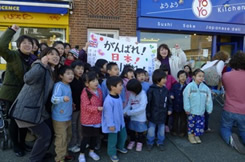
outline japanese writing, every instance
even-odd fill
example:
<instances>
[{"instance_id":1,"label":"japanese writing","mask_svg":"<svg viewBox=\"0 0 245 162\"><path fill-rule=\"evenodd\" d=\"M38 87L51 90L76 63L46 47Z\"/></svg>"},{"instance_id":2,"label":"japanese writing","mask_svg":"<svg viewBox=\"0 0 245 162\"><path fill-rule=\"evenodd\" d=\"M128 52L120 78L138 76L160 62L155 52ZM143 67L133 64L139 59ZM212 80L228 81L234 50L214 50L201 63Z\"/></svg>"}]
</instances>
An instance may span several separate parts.
<instances>
[{"instance_id":1,"label":"japanese writing","mask_svg":"<svg viewBox=\"0 0 245 162\"><path fill-rule=\"evenodd\" d=\"M115 52L122 53L126 53L139 54L143 55L146 49L145 46L142 50L142 52L139 48L139 46L130 45L118 44L120 43L106 41L105 45L104 43L104 48L108 51L113 50Z\"/></svg>"},{"instance_id":2,"label":"japanese writing","mask_svg":"<svg viewBox=\"0 0 245 162\"><path fill-rule=\"evenodd\" d=\"M174 8L178 8L179 6L178 2L172 2L168 3L161 3L160 8L161 10L171 8L171 9Z\"/></svg>"},{"instance_id":3,"label":"japanese writing","mask_svg":"<svg viewBox=\"0 0 245 162\"><path fill-rule=\"evenodd\" d=\"M32 20L33 18L33 16L26 13L21 14L17 13L10 13L12 14L7 14L3 16L5 20L7 19L14 20L12 19L25 20Z\"/></svg>"}]
</instances>

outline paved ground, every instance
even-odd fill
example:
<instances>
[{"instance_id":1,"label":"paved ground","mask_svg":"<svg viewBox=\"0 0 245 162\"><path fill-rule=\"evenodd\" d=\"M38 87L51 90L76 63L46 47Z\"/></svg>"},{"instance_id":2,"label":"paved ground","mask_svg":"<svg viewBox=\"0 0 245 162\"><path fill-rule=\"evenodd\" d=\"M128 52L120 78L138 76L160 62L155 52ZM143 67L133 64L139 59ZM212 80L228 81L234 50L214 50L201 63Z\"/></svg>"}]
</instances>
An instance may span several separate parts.
<instances>
[{"instance_id":1,"label":"paved ground","mask_svg":"<svg viewBox=\"0 0 245 162\"><path fill-rule=\"evenodd\" d=\"M207 133L201 138L203 142L202 144L198 144L194 145L189 143L186 138L172 137L171 135L167 135L166 140L166 151L159 151L156 147L150 152L147 151L145 146L142 152L130 151L126 154L119 154L120 161L129 162L133 161L134 162L195 162L228 162L232 161L237 162L245 162L245 155L241 155L224 143L220 136L218 131L220 120L221 107L215 104L214 111L210 118L210 126L214 132ZM5 151L0 151L0 162L24 162L28 161L29 154L21 158L16 157L10 149ZM98 152L101 157L101 161L106 162L111 161L106 154L106 146L104 145L101 151ZM87 162L92 162L91 158L87 158ZM54 160L51 159L44 162L51 162ZM76 160L78 155L76 154Z\"/></svg>"}]
</instances>

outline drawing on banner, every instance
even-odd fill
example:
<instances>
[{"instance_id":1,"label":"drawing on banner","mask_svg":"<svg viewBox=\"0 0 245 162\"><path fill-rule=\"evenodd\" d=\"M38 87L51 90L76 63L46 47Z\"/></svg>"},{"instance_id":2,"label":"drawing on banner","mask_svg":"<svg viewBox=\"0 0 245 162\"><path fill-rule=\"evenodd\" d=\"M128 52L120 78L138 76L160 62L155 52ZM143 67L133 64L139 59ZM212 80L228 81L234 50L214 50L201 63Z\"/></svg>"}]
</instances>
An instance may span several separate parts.
<instances>
[{"instance_id":1,"label":"drawing on banner","mask_svg":"<svg viewBox=\"0 0 245 162\"><path fill-rule=\"evenodd\" d=\"M137 68L142 68L148 71L150 75L152 74L154 65L154 59L156 58L157 48L157 44L153 43L149 44L138 43L132 40L131 42L122 40L119 40L107 37L102 36L92 33L91 32L89 40L88 57L88 62L93 66L98 59L105 59L110 62L112 61L117 63L119 67L119 68L121 72L124 66L124 65L128 64L132 66L136 69Z\"/></svg>"}]
</instances>

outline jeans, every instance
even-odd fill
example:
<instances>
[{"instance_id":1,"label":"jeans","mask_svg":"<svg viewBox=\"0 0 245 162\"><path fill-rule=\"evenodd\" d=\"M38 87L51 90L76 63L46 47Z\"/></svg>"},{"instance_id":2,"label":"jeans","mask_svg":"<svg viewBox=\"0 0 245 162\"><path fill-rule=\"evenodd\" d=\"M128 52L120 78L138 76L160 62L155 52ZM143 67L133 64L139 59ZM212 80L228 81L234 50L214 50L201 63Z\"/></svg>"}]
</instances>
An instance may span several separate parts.
<instances>
[{"instance_id":1,"label":"jeans","mask_svg":"<svg viewBox=\"0 0 245 162\"><path fill-rule=\"evenodd\" d=\"M45 155L49 147L52 136L51 130L49 126L44 122L42 122L42 123L35 126L29 128L37 137L37 138L34 144L33 148L31 152L30 161L33 162L42 162Z\"/></svg>"},{"instance_id":2,"label":"jeans","mask_svg":"<svg viewBox=\"0 0 245 162\"><path fill-rule=\"evenodd\" d=\"M236 123L237 123L238 128L240 136L242 140L243 144L245 144L245 115L239 114L234 113L223 110L222 115L221 121L221 125L220 132L222 137L227 144L229 144L230 138L230 137L232 134L232 128L235 122Z\"/></svg>"},{"instance_id":3,"label":"jeans","mask_svg":"<svg viewBox=\"0 0 245 162\"><path fill-rule=\"evenodd\" d=\"M154 144L155 136L155 131L156 127L158 127L157 138L158 138L157 143L158 144L163 144L165 137L165 126L164 122L163 124L155 124L151 122L149 122L148 126L147 139L147 143L148 145L152 145Z\"/></svg>"}]
</instances>

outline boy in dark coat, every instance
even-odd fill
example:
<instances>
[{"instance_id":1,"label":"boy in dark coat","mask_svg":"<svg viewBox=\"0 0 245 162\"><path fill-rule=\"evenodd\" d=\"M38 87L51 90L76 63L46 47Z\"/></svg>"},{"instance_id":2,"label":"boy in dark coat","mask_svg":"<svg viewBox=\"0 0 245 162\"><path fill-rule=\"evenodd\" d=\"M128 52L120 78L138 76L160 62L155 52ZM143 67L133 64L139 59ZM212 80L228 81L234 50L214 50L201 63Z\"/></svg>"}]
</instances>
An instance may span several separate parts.
<instances>
[{"instance_id":1,"label":"boy in dark coat","mask_svg":"<svg viewBox=\"0 0 245 162\"><path fill-rule=\"evenodd\" d=\"M184 70L180 70L177 74L177 76L179 80L180 81L172 86L170 93L171 95L171 99L173 99L173 125L172 129L171 134L175 136L178 135L182 137L186 134L187 130L187 123L186 114L183 105L183 90L185 89L186 85L187 74Z\"/></svg>"},{"instance_id":2,"label":"boy in dark coat","mask_svg":"<svg viewBox=\"0 0 245 162\"><path fill-rule=\"evenodd\" d=\"M165 123L167 116L167 115L171 115L172 111L172 103L167 88L165 87L166 81L166 74L163 70L159 69L158 69L156 70L155 70L152 77L153 83L150 87L147 94L148 100L146 111L147 118L149 122L148 130L147 135L147 140L148 150L151 150L153 146L155 139L155 131L156 127L158 127L157 138L158 138L157 143L157 145L162 152L164 149L164 147L163 143L165 138Z\"/></svg>"}]
</instances>

